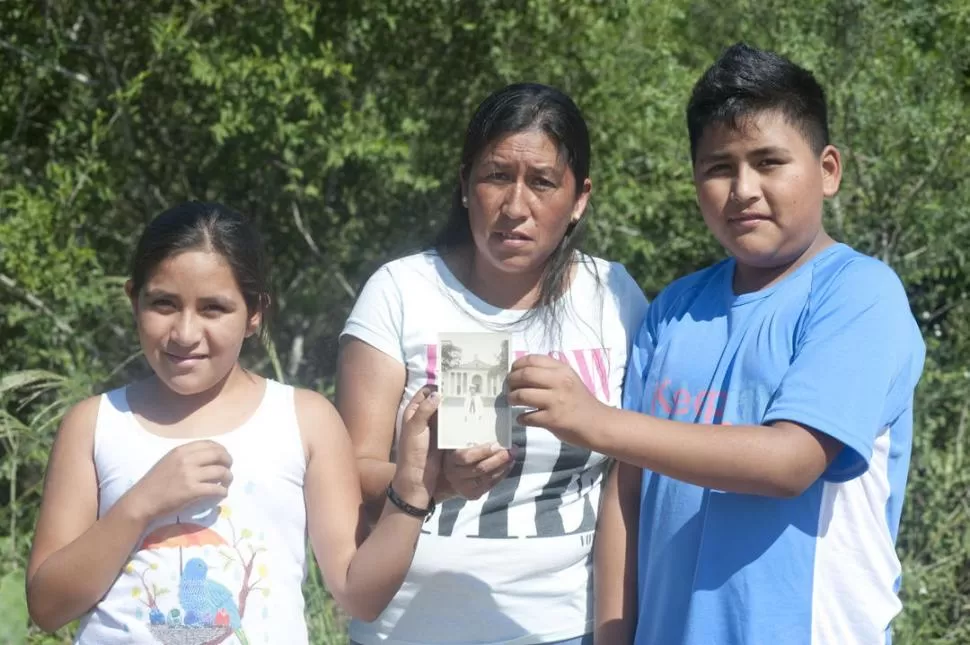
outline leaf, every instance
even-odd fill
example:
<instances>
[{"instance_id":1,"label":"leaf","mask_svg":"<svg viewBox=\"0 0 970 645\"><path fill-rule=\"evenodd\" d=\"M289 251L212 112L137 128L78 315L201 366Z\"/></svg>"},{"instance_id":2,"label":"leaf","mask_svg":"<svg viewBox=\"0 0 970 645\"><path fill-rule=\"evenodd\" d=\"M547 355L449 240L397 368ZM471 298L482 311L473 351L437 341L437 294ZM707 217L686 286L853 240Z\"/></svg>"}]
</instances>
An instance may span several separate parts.
<instances>
[{"instance_id":1,"label":"leaf","mask_svg":"<svg viewBox=\"0 0 970 645\"><path fill-rule=\"evenodd\" d=\"M0 379L0 395L30 386L39 386L49 387L67 380L63 376L44 370L34 369L36 370L24 370L6 375Z\"/></svg>"},{"instance_id":2,"label":"leaf","mask_svg":"<svg viewBox=\"0 0 970 645\"><path fill-rule=\"evenodd\" d=\"M0 578L0 645L18 645L25 642L28 628L28 613L25 592L25 576L23 572L13 571Z\"/></svg>"}]
</instances>

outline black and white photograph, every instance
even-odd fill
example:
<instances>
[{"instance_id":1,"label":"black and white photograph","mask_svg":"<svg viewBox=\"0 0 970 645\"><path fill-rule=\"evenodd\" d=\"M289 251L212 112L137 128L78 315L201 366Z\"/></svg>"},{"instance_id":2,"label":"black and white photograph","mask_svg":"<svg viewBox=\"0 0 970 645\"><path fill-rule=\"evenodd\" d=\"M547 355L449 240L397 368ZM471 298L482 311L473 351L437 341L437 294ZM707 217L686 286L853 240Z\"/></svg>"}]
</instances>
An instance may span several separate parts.
<instances>
[{"instance_id":1,"label":"black and white photograph","mask_svg":"<svg viewBox=\"0 0 970 645\"><path fill-rule=\"evenodd\" d=\"M442 449L457 449L485 443L497 443L504 447L511 446L511 415L507 400L506 382L509 369L509 335L504 333L440 333L439 340L441 363L441 379L439 389L442 400L438 410L438 447Z\"/></svg>"}]
</instances>

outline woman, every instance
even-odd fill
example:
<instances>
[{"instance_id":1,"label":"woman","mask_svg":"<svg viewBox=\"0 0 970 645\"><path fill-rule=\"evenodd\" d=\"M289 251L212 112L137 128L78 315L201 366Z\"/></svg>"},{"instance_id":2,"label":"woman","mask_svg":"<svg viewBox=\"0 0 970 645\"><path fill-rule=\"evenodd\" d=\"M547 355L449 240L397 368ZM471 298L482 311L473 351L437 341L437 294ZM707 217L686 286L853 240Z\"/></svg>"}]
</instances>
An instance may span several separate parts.
<instances>
[{"instance_id":1,"label":"woman","mask_svg":"<svg viewBox=\"0 0 970 645\"><path fill-rule=\"evenodd\" d=\"M436 384L441 370L438 333L502 331L511 335L510 359L539 352L568 363L601 401L618 406L629 344L647 306L638 285L620 265L593 258L579 251L586 224L586 208L592 186L589 176L590 145L586 123L572 100L554 88L533 84L516 84L496 92L480 105L467 130L450 217L431 250L396 260L381 267L366 284L342 334L337 403L355 445L364 497L373 508L380 508L395 467L390 459L404 404L422 386ZM515 425L510 450L494 444L446 452L436 490L437 504L419 540L412 567L399 593L375 622L351 624L351 639L359 645L592 643L591 547L606 457L559 442L545 430Z\"/></svg>"}]
</instances>

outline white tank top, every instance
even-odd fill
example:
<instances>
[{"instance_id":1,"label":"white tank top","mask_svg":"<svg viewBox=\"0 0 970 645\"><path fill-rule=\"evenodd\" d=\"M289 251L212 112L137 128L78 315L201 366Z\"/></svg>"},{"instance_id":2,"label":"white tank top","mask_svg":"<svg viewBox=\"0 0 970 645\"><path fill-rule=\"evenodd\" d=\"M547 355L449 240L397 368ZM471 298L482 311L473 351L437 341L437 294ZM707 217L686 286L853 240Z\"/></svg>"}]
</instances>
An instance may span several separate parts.
<instances>
[{"instance_id":1,"label":"white tank top","mask_svg":"<svg viewBox=\"0 0 970 645\"><path fill-rule=\"evenodd\" d=\"M226 500L205 500L153 522L141 538L124 569L104 598L82 620L75 644L105 645L134 643L247 645L269 643L304 644L308 642L301 585L305 575L306 516L303 489L306 462L295 412L293 388L267 379L264 398L254 415L239 428L210 438L224 445L233 458L233 480ZM103 514L170 450L190 440L163 438L149 432L136 421L127 403L125 387L101 396L94 441L94 457L99 487L99 517Z\"/></svg>"}]
</instances>

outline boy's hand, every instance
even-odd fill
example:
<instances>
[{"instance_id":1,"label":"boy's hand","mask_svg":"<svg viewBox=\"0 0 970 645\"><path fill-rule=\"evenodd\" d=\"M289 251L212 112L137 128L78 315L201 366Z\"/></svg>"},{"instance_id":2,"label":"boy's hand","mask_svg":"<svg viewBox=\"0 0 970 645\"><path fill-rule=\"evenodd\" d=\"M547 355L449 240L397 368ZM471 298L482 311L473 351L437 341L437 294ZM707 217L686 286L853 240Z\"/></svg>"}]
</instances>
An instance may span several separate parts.
<instances>
[{"instance_id":1,"label":"boy's hand","mask_svg":"<svg viewBox=\"0 0 970 645\"><path fill-rule=\"evenodd\" d=\"M544 355L528 355L517 360L512 364L508 380L510 405L535 408L534 411L523 413L518 417L519 423L546 428L562 440L577 445L588 446L590 441L585 437L595 430L597 416L602 414L607 407L592 395L581 379L568 365Z\"/></svg>"}]
</instances>

